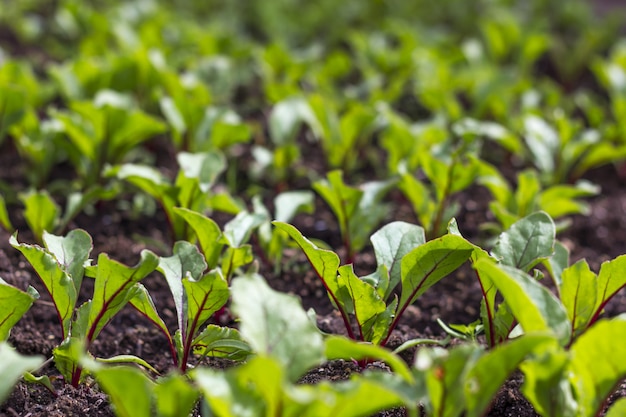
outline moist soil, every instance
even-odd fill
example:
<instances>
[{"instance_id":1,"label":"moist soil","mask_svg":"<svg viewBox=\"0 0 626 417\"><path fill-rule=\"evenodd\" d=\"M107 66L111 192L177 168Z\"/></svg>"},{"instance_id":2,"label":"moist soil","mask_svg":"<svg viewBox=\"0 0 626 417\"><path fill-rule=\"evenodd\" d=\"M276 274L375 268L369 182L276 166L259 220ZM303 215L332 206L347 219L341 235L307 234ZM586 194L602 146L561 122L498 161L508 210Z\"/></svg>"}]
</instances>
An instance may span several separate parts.
<instances>
[{"instance_id":1,"label":"moist soil","mask_svg":"<svg viewBox=\"0 0 626 417\"><path fill-rule=\"evenodd\" d=\"M601 194L589 199L590 213L586 216L570 216L571 226L557 236L571 250L571 262L585 258L596 272L600 263L626 253L626 185L623 167L607 166L589 171L584 178L602 187ZM169 255L167 250L172 244L164 214L160 210L150 216L139 216L119 208L119 202L98 203L93 214L81 214L69 227L85 229L93 238L92 260L105 251L111 258L129 265L137 264L141 250L149 249L160 255ZM445 334L436 322L439 317L445 322L468 324L478 318L481 295L476 279L467 266L440 281L407 310L387 345L392 348L411 338L444 338ZM61 340L58 322L49 298L34 272L19 252L10 246L8 233L0 230L0 276L11 285L24 289L31 285L38 289L42 296L14 328L8 340L20 353L52 357L52 350ZM106 396L92 380L76 389L65 383L51 363L37 373L50 376L55 389L54 394L41 386L19 382L7 401L0 408L1 416L114 416ZM127 306L108 324L89 349L97 358L128 354L140 356L161 372L166 372L172 365L166 340L155 327L131 308ZM345 334L342 322L328 300L321 283L299 250L287 248L279 268L260 261L260 272L274 289L299 296L305 309L315 309L319 328L326 332ZM460 229L470 241L488 248L488 236L479 226L495 219L488 210L489 192L479 185L454 196L460 207L457 218ZM344 256L338 227L329 208L317 197L314 214L300 214L291 222L306 236L324 241ZM532 407L521 394L522 374L516 374L500 389L487 416L537 416ZM302 378L301 383L313 384L323 380L343 380L361 369L350 361L332 361L312 370ZM169 290L162 276L155 273L143 281L168 325L175 326L174 307ZM0 181L21 190L25 167L9 144L5 143L0 154ZM409 204L398 192L389 194L390 209L384 223L399 219L417 223ZM325 170L322 153L307 141L302 140L307 165L313 176ZM355 257L355 269L361 276L376 269L372 248L367 247ZM18 206L10 205L9 215L20 232L19 242L34 243ZM163 140L150 146L160 157L156 164L171 172L175 159ZM626 311L626 294L622 290L607 306L605 316L614 316ZM86 278L80 296L83 301L89 299L93 289L92 283ZM626 395L626 384L621 384L607 403ZM392 409L377 414L381 416L405 416L404 409ZM231 366L231 362L212 360L204 364L221 369ZM217 214L213 218L222 226L231 217ZM311 187L300 179L298 184L286 184L290 189ZM230 315L222 315L220 324L235 325ZM265 191L262 197L269 204L273 199L274 191ZM414 348L402 357L411 364L415 353ZM240 149L240 160L244 165L249 149ZM366 166L360 171L364 178L371 177L371 170ZM369 366L386 368L384 364L375 363Z\"/></svg>"}]
</instances>

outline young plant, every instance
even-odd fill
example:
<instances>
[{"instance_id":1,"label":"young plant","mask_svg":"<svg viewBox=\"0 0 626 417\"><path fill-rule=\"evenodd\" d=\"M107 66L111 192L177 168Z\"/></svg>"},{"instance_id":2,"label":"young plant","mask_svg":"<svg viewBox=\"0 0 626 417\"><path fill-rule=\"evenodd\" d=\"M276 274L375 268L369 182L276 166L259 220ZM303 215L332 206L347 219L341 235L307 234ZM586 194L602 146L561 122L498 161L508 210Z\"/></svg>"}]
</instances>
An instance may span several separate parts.
<instances>
[{"instance_id":1,"label":"young plant","mask_svg":"<svg viewBox=\"0 0 626 417\"><path fill-rule=\"evenodd\" d=\"M226 168L226 159L220 151L212 151L201 153L190 153L182 152L177 155L177 159L180 169L173 183L156 169L148 166L132 164L126 164L114 167L108 173L132 184L155 199L162 207L167 217L170 227L172 236L175 240L191 238L187 224L175 214L174 209L180 207L202 213L210 209L214 209L235 214L242 210L241 204L236 201L227 193L215 193L211 192L215 185L218 177Z\"/></svg>"},{"instance_id":2,"label":"young plant","mask_svg":"<svg viewBox=\"0 0 626 417\"><path fill-rule=\"evenodd\" d=\"M359 165L359 159L363 157L361 150L368 149L369 141L377 127L377 112L372 108L359 103L352 103L340 114L336 103L330 100L326 100L318 95L309 98L308 102L311 108L315 113L321 129L321 135L320 140L325 152L327 162L331 168L340 169L345 172L353 172Z\"/></svg>"},{"instance_id":3,"label":"young plant","mask_svg":"<svg viewBox=\"0 0 626 417\"><path fill-rule=\"evenodd\" d=\"M165 125L160 121L138 109L129 97L113 91L103 90L98 93L93 101L78 101L70 102L70 111L60 111L53 114L53 118L63 126L63 131L67 138L65 145L70 160L73 164L81 178L81 186L84 191L95 185L103 185L105 178L105 171L107 164L120 164L128 154L142 143L155 136L165 131Z\"/></svg>"},{"instance_id":4,"label":"young plant","mask_svg":"<svg viewBox=\"0 0 626 417\"><path fill-rule=\"evenodd\" d=\"M286 223L274 222L275 226L288 234L301 248L322 281L330 298L342 317L348 336L352 339L370 342L376 345L385 346L407 307L412 304L431 287L462 265L474 251L473 246L462 237L451 234L426 242L423 227L402 222L393 222L383 227L371 237L378 265L376 273L363 277L356 277L351 264L340 266L339 258L334 252L318 248L301 234L296 228ZM357 331L354 331L351 317L354 317Z\"/></svg>"},{"instance_id":5,"label":"young plant","mask_svg":"<svg viewBox=\"0 0 626 417\"><path fill-rule=\"evenodd\" d=\"M112 260L104 253L99 255L97 265L93 266L85 266L92 248L91 237L84 231L78 229L71 231L65 238L43 232L44 247L19 243L14 235L10 239L11 245L21 252L33 267L51 298L59 320L63 341L53 351L56 366L66 380L76 387L82 380L83 374L79 361L105 326L139 290L137 283L156 268L159 259L152 252L144 250L139 263L133 267L129 267ZM77 299L85 275L95 279L93 298L76 308ZM131 361L149 367L147 363L139 358L127 356L107 360Z\"/></svg>"},{"instance_id":6,"label":"young plant","mask_svg":"<svg viewBox=\"0 0 626 417\"><path fill-rule=\"evenodd\" d=\"M461 148L447 159L429 152L420 153L420 166L429 183L420 180L408 172L401 170L401 178L398 185L400 189L409 200L418 219L426 231L426 237L430 239L440 236L445 230L445 226L459 209L458 204L454 204L452 200L453 195L472 185L477 178L481 162L475 158L463 158L463 151Z\"/></svg>"},{"instance_id":7,"label":"young plant","mask_svg":"<svg viewBox=\"0 0 626 417\"><path fill-rule=\"evenodd\" d=\"M537 115L527 115L524 119L524 137L533 162L540 172L541 179L544 184L553 185L575 181L590 169L611 163L626 160L626 143L615 144L603 139L597 130L584 130L579 122L569 117L562 111L554 111L552 124Z\"/></svg>"},{"instance_id":8,"label":"young plant","mask_svg":"<svg viewBox=\"0 0 626 417\"><path fill-rule=\"evenodd\" d=\"M462 415L469 417L477 417L485 415L493 398L504 383L518 367L529 357L547 345L553 345L554 339L550 335L540 334L532 334L508 342L488 352L476 344L465 344L446 349L438 347L421 349L417 352L413 368L413 372L416 382L413 389L414 395L422 405L425 416L445 416L456 417Z\"/></svg>"},{"instance_id":9,"label":"young plant","mask_svg":"<svg viewBox=\"0 0 626 417\"><path fill-rule=\"evenodd\" d=\"M280 187L284 187L288 176L292 174L292 168L300 157L300 149L297 143L298 136L303 126L309 127L315 137L319 137L321 129L315 114L304 97L293 97L279 101L273 108L268 120L269 138L271 142L271 147L256 146L252 150L256 165L253 169L253 174L258 176L269 169L270 179Z\"/></svg>"},{"instance_id":10,"label":"young plant","mask_svg":"<svg viewBox=\"0 0 626 417\"><path fill-rule=\"evenodd\" d=\"M488 188L495 199L489 203L489 208L500 224L499 228L506 230L515 222L537 211L544 211L555 221L569 215L576 214L589 214L589 205L579 199L596 195L600 192L599 187L581 179L575 185L561 184L543 187L535 170L525 170L517 175L517 189L513 189L495 167L483 164L478 182ZM557 226L557 231L562 230L568 226L568 220L561 220ZM486 223L485 227L490 227Z\"/></svg>"},{"instance_id":11,"label":"young plant","mask_svg":"<svg viewBox=\"0 0 626 417\"><path fill-rule=\"evenodd\" d=\"M374 181L363 184L358 188L344 184L341 171L336 170L327 173L327 179L317 181L313 184L313 188L324 200L333 212L339 224L340 231L347 255L347 263L352 263L356 252L362 249L373 229L378 225L388 212L388 207L380 201L393 185L393 181Z\"/></svg>"},{"instance_id":12,"label":"young plant","mask_svg":"<svg viewBox=\"0 0 626 417\"><path fill-rule=\"evenodd\" d=\"M227 281L219 267L205 272L207 265L204 258L195 245L185 241L179 241L174 246L174 256L160 258L158 269L164 276L174 298L178 327L174 335L170 332L158 313L152 299L145 287L140 284L137 285L138 290L130 301L131 305L152 322L163 332L168 341L174 365L184 374L187 369L191 353L228 357L232 359L245 358L250 352L248 346L243 342L235 329L225 328L214 325L208 325L201 331L203 325L226 304L230 295Z\"/></svg>"}]
</instances>

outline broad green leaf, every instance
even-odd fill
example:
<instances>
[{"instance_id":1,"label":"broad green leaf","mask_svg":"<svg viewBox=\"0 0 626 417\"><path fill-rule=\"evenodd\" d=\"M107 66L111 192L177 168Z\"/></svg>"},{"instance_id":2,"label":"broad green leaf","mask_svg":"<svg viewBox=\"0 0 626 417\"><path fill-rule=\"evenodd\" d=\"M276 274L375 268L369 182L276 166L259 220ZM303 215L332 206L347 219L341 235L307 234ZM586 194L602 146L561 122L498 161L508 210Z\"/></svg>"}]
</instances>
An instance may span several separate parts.
<instances>
[{"instance_id":1,"label":"broad green leaf","mask_svg":"<svg viewBox=\"0 0 626 417\"><path fill-rule=\"evenodd\" d=\"M194 153L182 152L177 155L177 160L181 171L186 178L197 180L199 188L203 193L207 193L214 184L218 177L226 168L226 160L223 154L218 151L211 151L202 153ZM184 201L187 199L181 199Z\"/></svg>"},{"instance_id":2,"label":"broad green leaf","mask_svg":"<svg viewBox=\"0 0 626 417\"><path fill-rule=\"evenodd\" d=\"M134 293L133 298L129 302L130 305L152 322L163 332L168 339L170 346L174 344L172 337L165 323L159 315L153 301L146 288L140 283L135 284L137 289Z\"/></svg>"},{"instance_id":3,"label":"broad green leaf","mask_svg":"<svg viewBox=\"0 0 626 417\"><path fill-rule=\"evenodd\" d=\"M7 232L12 233L13 233L15 229L14 229L9 218L5 200L4 196L0 194L0 226L4 228Z\"/></svg>"},{"instance_id":4,"label":"broad green leaf","mask_svg":"<svg viewBox=\"0 0 626 417\"><path fill-rule=\"evenodd\" d=\"M109 396L117 417L148 417L152 416L153 399L152 395L154 388L154 383L141 371L133 367L127 366L115 366L111 367L103 367L93 372L98 383L104 392Z\"/></svg>"},{"instance_id":5,"label":"broad green leaf","mask_svg":"<svg viewBox=\"0 0 626 417\"><path fill-rule=\"evenodd\" d=\"M268 120L269 126L270 137L273 143L277 146L282 146L294 141L295 137L304 122L316 133L322 130L316 117L315 114L305 99L300 97L294 97L282 101L276 104L272 110Z\"/></svg>"},{"instance_id":6,"label":"broad green leaf","mask_svg":"<svg viewBox=\"0 0 626 417\"><path fill-rule=\"evenodd\" d=\"M354 273L352 265L344 265L339 268L339 279L344 281L344 285L348 291L353 302L353 313L356 318L362 340L375 344L379 344L383 338L385 338L392 320L392 315L395 311L389 313L386 305L377 292L375 288L357 277Z\"/></svg>"},{"instance_id":7,"label":"broad green leaf","mask_svg":"<svg viewBox=\"0 0 626 417\"><path fill-rule=\"evenodd\" d=\"M547 261L543 261L544 266L545 266L553 280L559 292L562 285L562 276L563 272L569 265L569 251L559 240L555 241L554 253Z\"/></svg>"},{"instance_id":8,"label":"broad green leaf","mask_svg":"<svg viewBox=\"0 0 626 417\"><path fill-rule=\"evenodd\" d=\"M196 402L198 401L199 393L198 389L191 385L186 377L179 374L170 374L162 378L158 379L153 389L156 402L156 412L158 417L172 417L189 416Z\"/></svg>"},{"instance_id":9,"label":"broad green leaf","mask_svg":"<svg viewBox=\"0 0 626 417\"><path fill-rule=\"evenodd\" d=\"M626 375L626 364L622 359L626 353L626 347L621 343L615 341L626 340L626 320L615 318L617 319L599 321L580 336L571 346L571 370L574 374L573 379L584 378L587 385L583 391L578 390L579 402L579 412L581 416L588 417L597 415L600 411L604 401L615 387Z\"/></svg>"},{"instance_id":10,"label":"broad green leaf","mask_svg":"<svg viewBox=\"0 0 626 417\"><path fill-rule=\"evenodd\" d=\"M315 325L311 322L297 299L291 296L279 293L271 289L259 275L250 275L237 278L232 282L233 311L239 316L241 321L240 330L241 334L259 354L271 355L279 360L286 370L289 380L294 381L300 377L311 367L321 362L324 358L324 346L322 337Z\"/></svg>"},{"instance_id":11,"label":"broad green leaf","mask_svg":"<svg viewBox=\"0 0 626 417\"><path fill-rule=\"evenodd\" d=\"M423 378L427 387L429 403L425 407L432 410L432 415L444 417L455 417L460 415L464 409L466 401L463 382L472 368L483 352L481 348L475 345L462 345L448 350L438 347L421 349L417 352L413 371L417 379Z\"/></svg>"},{"instance_id":12,"label":"broad green leaf","mask_svg":"<svg viewBox=\"0 0 626 417\"><path fill-rule=\"evenodd\" d=\"M550 217L544 212L536 212L516 222L506 231L500 235L492 253L502 264L514 267L527 272L534 266L543 259L552 255L554 251L555 234L556 232L554 223Z\"/></svg>"},{"instance_id":13,"label":"broad green leaf","mask_svg":"<svg viewBox=\"0 0 626 417\"><path fill-rule=\"evenodd\" d=\"M571 385L567 378L567 369L569 362L569 356L568 352L557 346L547 346L537 350L534 355L522 363L520 367L524 374L524 382L520 390L533 406L537 413L543 416L556 417L571 417L578 416L578 405L573 396ZM527 335L519 339L523 340Z\"/></svg>"},{"instance_id":14,"label":"broad green leaf","mask_svg":"<svg viewBox=\"0 0 626 417\"><path fill-rule=\"evenodd\" d=\"M180 217L191 226L195 233L209 269L217 267L218 260L224 246L222 239L222 232L217 224L211 219L195 211L180 207L174 207L173 212Z\"/></svg>"},{"instance_id":15,"label":"broad green leaf","mask_svg":"<svg viewBox=\"0 0 626 417\"><path fill-rule=\"evenodd\" d=\"M54 231L60 215L60 210L58 206L47 191L31 192L21 197L25 206L24 217L30 229L33 233L36 239L41 242L44 231Z\"/></svg>"},{"instance_id":16,"label":"broad green leaf","mask_svg":"<svg viewBox=\"0 0 626 417\"><path fill-rule=\"evenodd\" d=\"M2 375L2 382L0 382L0 405L4 402L11 392L19 379L25 373L33 370L42 365L44 361L43 357L37 356L24 356L18 353L10 345L3 341L0 341L0 372Z\"/></svg>"},{"instance_id":17,"label":"broad green leaf","mask_svg":"<svg viewBox=\"0 0 626 417\"><path fill-rule=\"evenodd\" d=\"M560 147L560 139L556 130L543 119L537 116L529 115L524 120L525 135L524 137L529 149L533 155L535 163L540 170L544 172L554 172L554 159Z\"/></svg>"},{"instance_id":18,"label":"broad green leaf","mask_svg":"<svg viewBox=\"0 0 626 417\"><path fill-rule=\"evenodd\" d=\"M581 260L562 271L562 285L560 289L560 298L567 312L572 328L572 336L576 337L586 329L594 315L595 311L597 291L597 277L590 269L585 260Z\"/></svg>"},{"instance_id":19,"label":"broad green leaf","mask_svg":"<svg viewBox=\"0 0 626 417\"><path fill-rule=\"evenodd\" d=\"M367 343L358 342L341 336L332 335L325 338L325 355L327 360L340 359L352 359L356 360L371 359L378 359L388 364L393 371L409 383L413 382L414 379L405 362L398 356L383 347Z\"/></svg>"},{"instance_id":20,"label":"broad green leaf","mask_svg":"<svg viewBox=\"0 0 626 417\"><path fill-rule=\"evenodd\" d=\"M183 116L176 106L175 101L170 97L162 97L159 101L161 111L175 132L181 137L186 131L188 129Z\"/></svg>"},{"instance_id":21,"label":"broad green leaf","mask_svg":"<svg viewBox=\"0 0 626 417\"><path fill-rule=\"evenodd\" d=\"M454 235L446 235L428 242L414 249L403 257L401 263L401 271L402 291L399 303L401 310L411 304L429 288L463 264L471 256L474 251L473 245L460 236Z\"/></svg>"},{"instance_id":22,"label":"broad green leaf","mask_svg":"<svg viewBox=\"0 0 626 417\"><path fill-rule=\"evenodd\" d=\"M303 191L289 191L283 192L277 195L274 200L275 214L275 220L281 222L288 222L298 213L302 212L311 213L314 208L314 194L307 190Z\"/></svg>"},{"instance_id":23,"label":"broad green leaf","mask_svg":"<svg viewBox=\"0 0 626 417\"><path fill-rule=\"evenodd\" d=\"M546 335L526 335L517 339L501 345L481 355L467 374L464 383L466 411L466 417L479 417L484 415L492 399L500 388L518 366L527 356L541 345L555 342L553 337Z\"/></svg>"},{"instance_id":24,"label":"broad green leaf","mask_svg":"<svg viewBox=\"0 0 626 417\"><path fill-rule=\"evenodd\" d=\"M87 232L81 229L76 229L71 231L64 237L54 235L44 232L43 237L43 241L47 250L54 256L65 272L69 275L73 282L77 293L80 292L84 271L85 265L93 248L92 238Z\"/></svg>"},{"instance_id":25,"label":"broad green leaf","mask_svg":"<svg viewBox=\"0 0 626 417\"><path fill-rule=\"evenodd\" d=\"M352 304L349 297L342 297L341 293L346 291L344 287L339 281L337 272L340 264L339 257L332 251L321 249L316 246L306 238L293 226L289 224L274 221L272 224L289 235L301 248L323 282L332 300L339 309L343 309L344 303L348 306Z\"/></svg>"},{"instance_id":26,"label":"broad green leaf","mask_svg":"<svg viewBox=\"0 0 626 417\"><path fill-rule=\"evenodd\" d=\"M39 294L30 286L28 292L24 292L10 285L0 278L0 318L0 341L6 341L12 328L30 308L35 300L39 298Z\"/></svg>"},{"instance_id":27,"label":"broad green leaf","mask_svg":"<svg viewBox=\"0 0 626 417\"><path fill-rule=\"evenodd\" d=\"M190 372L190 376L206 399L211 415L222 417L249 417L283 415L279 411L283 400L285 372L286 370L278 358L261 355L254 357L242 366L230 369L225 372L204 368L197 368Z\"/></svg>"},{"instance_id":28,"label":"broad green leaf","mask_svg":"<svg viewBox=\"0 0 626 417\"><path fill-rule=\"evenodd\" d=\"M109 364L134 364L139 365L147 369L156 374L160 373L156 369L143 359L134 355L117 355L112 357L106 358L96 358L95 360L100 363Z\"/></svg>"},{"instance_id":29,"label":"broad green leaf","mask_svg":"<svg viewBox=\"0 0 626 417\"><path fill-rule=\"evenodd\" d=\"M242 339L240 333L235 329L227 327L221 327L210 323L192 342L194 353L205 356L219 357L223 357L234 360L244 359L252 353L250 346Z\"/></svg>"},{"instance_id":30,"label":"broad green leaf","mask_svg":"<svg viewBox=\"0 0 626 417\"><path fill-rule=\"evenodd\" d=\"M37 384L43 386L51 392L55 392L55 389L48 375L36 376L29 372L24 372L23 377L24 381L33 384ZM0 402L2 401L0 397Z\"/></svg>"},{"instance_id":31,"label":"broad green leaf","mask_svg":"<svg viewBox=\"0 0 626 417\"><path fill-rule=\"evenodd\" d=\"M228 284L219 269L213 269L198 279L187 276L183 279L183 285L187 301L187 311L186 313L187 321L183 338L184 345L190 347L195 336L200 327L217 311L229 300L229 291Z\"/></svg>"},{"instance_id":32,"label":"broad green leaf","mask_svg":"<svg viewBox=\"0 0 626 417\"><path fill-rule=\"evenodd\" d=\"M535 331L551 331L564 346L569 342L571 335L571 330L566 310L556 297L546 288L525 272L505 265L499 265L485 257L475 262L475 267L479 274L484 275L490 279L504 297L504 301L527 334Z\"/></svg>"},{"instance_id":33,"label":"broad green leaf","mask_svg":"<svg viewBox=\"0 0 626 417\"><path fill-rule=\"evenodd\" d=\"M33 267L43 283L51 297L59 318L61 322L63 339L68 338L70 327L70 323L77 299L77 292L71 277L65 272L54 256L49 253L44 249L38 246L18 243L15 233L10 238L10 244L22 253Z\"/></svg>"},{"instance_id":34,"label":"broad green leaf","mask_svg":"<svg viewBox=\"0 0 626 417\"><path fill-rule=\"evenodd\" d=\"M183 278L189 274L195 278L199 278L207 266L202 256L195 245L185 241L180 241L175 243L173 250L175 254L170 257L160 257L159 260L158 270L164 275L169 288L172 294L177 314L178 323L179 329L186 329L188 318L186 308L188 297L184 290L183 283Z\"/></svg>"},{"instance_id":35,"label":"broad green leaf","mask_svg":"<svg viewBox=\"0 0 626 417\"><path fill-rule=\"evenodd\" d=\"M609 300L620 290L626 286L626 274L623 272L626 271L626 255L622 255L612 260L602 263L597 279L597 292L595 308L595 314L597 316L592 319L595 320Z\"/></svg>"},{"instance_id":36,"label":"broad green leaf","mask_svg":"<svg viewBox=\"0 0 626 417\"><path fill-rule=\"evenodd\" d=\"M93 341L104 327L126 304L138 291L135 285L157 267L159 259L155 254L147 250L142 250L140 262L135 267L129 267L111 259L104 253L99 255L95 276L94 291L88 320L86 337L87 341Z\"/></svg>"},{"instance_id":37,"label":"broad green leaf","mask_svg":"<svg viewBox=\"0 0 626 417\"><path fill-rule=\"evenodd\" d=\"M232 247L239 247L248 242L252 231L264 222L268 220L266 217L259 214L251 213L242 210L237 216L228 222L224 227L224 236Z\"/></svg>"},{"instance_id":38,"label":"broad green leaf","mask_svg":"<svg viewBox=\"0 0 626 417\"><path fill-rule=\"evenodd\" d=\"M386 299L401 280L401 259L415 248L425 243L424 229L422 227L408 223L397 221L386 225L373 234L370 239L375 252L378 265L384 265L389 272L390 278L387 290L383 298Z\"/></svg>"}]
</instances>

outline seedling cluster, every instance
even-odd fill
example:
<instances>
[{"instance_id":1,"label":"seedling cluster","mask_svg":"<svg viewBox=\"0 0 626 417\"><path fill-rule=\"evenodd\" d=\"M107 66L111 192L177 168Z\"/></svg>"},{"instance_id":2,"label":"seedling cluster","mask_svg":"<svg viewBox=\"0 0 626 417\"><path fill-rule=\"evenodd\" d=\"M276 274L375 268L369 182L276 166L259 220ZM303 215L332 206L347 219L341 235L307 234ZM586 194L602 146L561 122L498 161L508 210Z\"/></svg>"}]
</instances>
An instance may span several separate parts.
<instances>
[{"instance_id":1,"label":"seedling cluster","mask_svg":"<svg viewBox=\"0 0 626 417\"><path fill-rule=\"evenodd\" d=\"M611 167L618 176L626 165L626 41L617 41L626 19L616 14L600 22L583 2L530 1L358 2L251 1L242 8L220 2L116 1L101 5L62 0L50 5L40 0L2 5L0 18L0 152L12 156L19 178L0 171L0 226L7 250L19 252L34 280L26 284L0 279L0 402L6 402L17 384L39 384L56 394L59 384L103 390L116 416L366 416L401 406L409 416L486 416L498 391L514 374L524 375L520 391L539 415L549 417L619 416L626 413L626 398L617 399L606 412L607 399L626 376L625 315L604 315L605 306L626 286L626 255L617 252L594 272L586 259L570 262L570 252L559 238L574 216L590 216L590 199L602 192L589 178L594 169ZM429 290L462 274L474 280L480 300L465 323L438 322L447 338L421 337L390 346L409 310L431 295ZM99 358L93 347L105 327L123 332L118 315L129 307L167 341L169 368L158 369L140 354ZM100 220L103 206L132 222L165 226L159 242L133 235L144 247L135 266L124 265L107 252L94 253L96 237L87 225ZM305 311L299 298L274 290L267 282L295 272L316 276L344 330L332 334L321 331L315 310ZM35 303L43 303L58 320L58 339L49 358L12 348L11 333ZM335 360L353 361L361 368L347 380L301 383L309 371ZM486 199L482 224L464 224L468 196L478 192ZM232 366L225 370L209 366L209 358L227 359ZM167 302L153 297L155 282L172 296Z\"/></svg>"}]
</instances>

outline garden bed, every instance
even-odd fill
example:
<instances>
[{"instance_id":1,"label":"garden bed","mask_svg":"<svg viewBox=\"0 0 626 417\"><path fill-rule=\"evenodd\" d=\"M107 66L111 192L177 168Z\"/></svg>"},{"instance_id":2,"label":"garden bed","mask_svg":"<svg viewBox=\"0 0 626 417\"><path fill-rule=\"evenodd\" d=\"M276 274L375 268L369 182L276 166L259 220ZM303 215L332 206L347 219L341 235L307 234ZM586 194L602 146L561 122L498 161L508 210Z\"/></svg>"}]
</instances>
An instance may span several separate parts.
<instances>
[{"instance_id":1,"label":"garden bed","mask_svg":"<svg viewBox=\"0 0 626 417\"><path fill-rule=\"evenodd\" d=\"M220 153L229 167L219 172L208 193L226 190L242 203L241 211L252 210L254 197L275 213L275 198L284 191L311 190L312 206L288 220L305 237L336 252L340 259L353 261L355 274L362 277L377 271L377 254L371 244L364 244L353 253L333 205L319 192L324 179L337 165L332 162L332 140L323 139L327 126L316 125L307 111L301 111L304 102L294 98L274 99L292 88L314 89L297 59L302 59L306 66L306 50L301 57L275 57L283 53L279 48L259 49L267 54L265 64L276 65L276 73L260 74L262 66L243 75L244 81L230 90L227 102L242 118L223 124L237 127L227 131L228 135L242 135L238 143L221 146ZM452 140L451 145L463 150L460 159L472 154L497 167L502 179L515 187L523 181L519 175L532 169L542 186L537 195L552 186L574 186L575 181L586 180L600 188L577 201L585 201L589 209L558 218L571 223L555 237L569 252L569 263L586 260L591 270L598 274L602 264L626 253L626 140L620 136L619 122L605 114L594 119L592 106L571 109L571 119L607 135L618 156L576 171L584 157L572 161L571 169L560 177L546 170L531 144L521 138L532 130L525 124L533 116L518 116L508 127L499 106L508 104L521 113L519 96L525 87L517 86L509 101L482 101L470 88L457 93L460 112L467 111L468 117L494 121L514 131L517 143L526 148L517 154L506 143L505 135L491 142L486 129L470 136L482 139L478 152L470 146L465 148ZM406 90L413 80L391 99L387 109L379 104L393 88L392 78L404 74L403 57L398 53L379 92L375 78L368 70L385 68L388 63L377 61L376 38L361 57L357 35L348 48L361 65L371 64L373 67L327 75L344 88L338 95L359 96L359 89L372 88L365 107L345 107L371 122L370 130L362 129L367 140L353 143L341 164L346 183L358 186L370 181L395 180L380 202L387 205L371 232L396 220L424 226L431 241L455 228L445 230L449 217L429 230L407 191L399 185L402 170L388 166L395 157L408 167L409 173L427 186L438 185L420 158L419 164L408 160L413 157L391 149L385 132L405 126L397 120L420 121L434 130L457 132L457 119L438 124L437 116L455 118L452 104L429 101L429 97ZM153 201L139 184L119 174L106 174L104 165L91 172L100 176L95 187L115 182L124 190L112 198L95 199L70 219L61 232L84 229L94 241L90 257L95 263L101 253L125 265L137 265L145 249L160 257L171 256L176 237L170 214L162 204L146 203ZM449 349L463 345L463 340L446 338L448 333L438 323L469 325L485 317L480 315L483 290L471 263L467 262L430 288L402 312L402 317L386 340L386 348L392 350L413 339L441 342ZM301 247L285 238L279 261L274 263L260 234L254 227L248 242L255 261L244 263L234 276L255 268L273 290L296 296L305 310L315 310L315 322L322 333L352 337L343 317L326 292L326 284L317 274ZM63 339L54 299L47 293L33 268L10 240L13 231L0 228L0 276L10 285L25 291L30 284L39 290L40 297L12 329L8 341L22 355L52 358ZM51 378L52 391L41 385L20 380L0 408L0 414L9 416L116 416L95 375L72 387L51 360L36 371ZM170 354L170 341L156 325L128 304L110 320L88 349L93 357L106 358L125 354L143 359L162 375L176 367ZM154 132L136 150L110 163L120 168L127 161L145 164L162 172L165 181L175 181L185 136L178 129L170 112L168 117L164 104L150 96L160 89L142 90L146 85L131 86L126 92L157 120L152 126ZM493 213L494 190L484 181L488 174L478 175L455 193L445 194L443 201L450 207L457 203L458 209L453 215L464 238L476 246L490 251L500 232L510 228L498 227L502 219ZM24 157L24 146L17 139L17 129L3 141L0 135L0 180L13 229L19 231L16 240L33 245L39 239L17 195L33 186L34 161ZM529 65L546 71L558 87L546 86L545 102L556 101L555 107L568 105L568 90L591 91L603 105L618 95L602 84L601 77L587 67L569 72L550 61L548 48ZM348 356L319 363L298 378L299 385L348 380L364 371L391 373L397 369L379 358L359 362ZM515 370L499 388L485 416L539 416L520 388L525 379L523 371ZM91 184L70 150L39 179L60 206L68 201L62 187ZM142 281L168 329L177 328L177 306L162 273L151 272ZM17 28L0 33L0 44L11 55L24 56L33 62L43 63L60 59L19 38ZM188 367L226 371L238 368L240 362L228 359L192 355ZM54 106L66 110L73 102L57 76L51 103L35 108L42 115ZM240 321L229 303L206 323L239 329ZM619 290L603 308L603 319L626 313L626 292ZM288 163L280 165L276 158L264 169L258 170L260 147L281 153ZM205 210L222 231L236 215L218 210ZM94 295L94 279L85 279L78 295L77 307ZM319 112L330 102L312 94L305 106L321 120ZM416 352L427 347L414 347L397 354L414 373ZM547 276L541 281L553 294L559 294L548 270L547 255L538 267ZM603 405L606 409L626 393L626 383L622 380ZM407 416L407 410L400 405L378 413L381 416ZM259 57L246 51L249 44L230 50L246 57L244 60ZM290 116L276 117L279 107L300 109ZM532 71L522 73L532 82L546 80ZM434 160L445 154L438 148L444 141L432 144ZM606 44L594 59L606 59L610 52ZM484 332L474 341L481 346L489 345ZM298 150L295 158L276 135ZM296 73L303 77L293 82L288 68L297 68ZM508 71L514 56L500 58ZM551 95L562 86L565 92L555 100ZM47 116L70 123L52 110ZM92 86L87 81L82 87L85 97ZM470 169L472 163L464 159L460 169ZM201 405L195 405L193 416L201 415ZM597 2L602 13L610 2ZM478 102L484 110L471 113ZM395 41L419 44L399 37ZM123 80L111 78L126 88ZM211 47L228 49L233 45ZM283 121L287 126L272 126ZM190 60L182 53L180 60ZM327 87L320 81L320 91Z\"/></svg>"}]
</instances>

